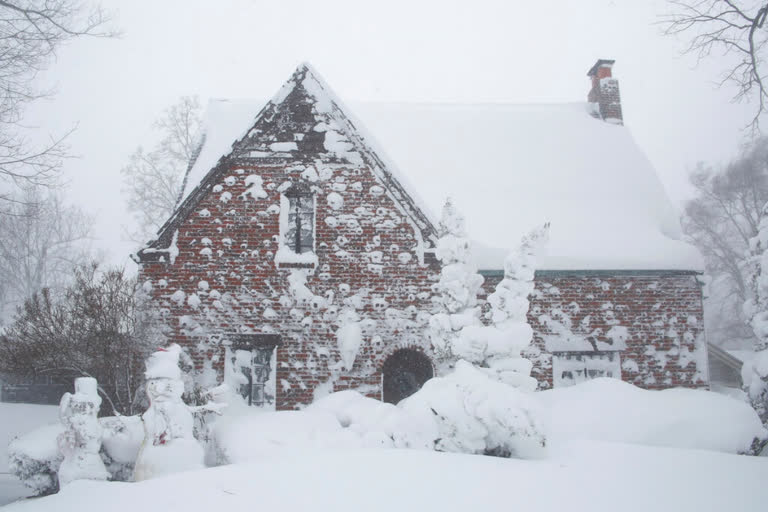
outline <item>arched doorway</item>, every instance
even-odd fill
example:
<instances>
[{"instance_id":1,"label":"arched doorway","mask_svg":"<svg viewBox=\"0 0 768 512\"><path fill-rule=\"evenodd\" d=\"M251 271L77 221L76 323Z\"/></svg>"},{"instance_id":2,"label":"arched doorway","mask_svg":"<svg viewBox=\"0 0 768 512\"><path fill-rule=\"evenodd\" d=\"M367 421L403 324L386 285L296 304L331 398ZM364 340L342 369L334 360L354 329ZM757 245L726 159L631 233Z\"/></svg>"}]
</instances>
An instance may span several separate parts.
<instances>
[{"instance_id":1,"label":"arched doorway","mask_svg":"<svg viewBox=\"0 0 768 512\"><path fill-rule=\"evenodd\" d=\"M400 349L388 357L383 366L383 401L395 404L418 391L426 381L433 377L433 369L430 359L420 351L412 349Z\"/></svg>"}]
</instances>

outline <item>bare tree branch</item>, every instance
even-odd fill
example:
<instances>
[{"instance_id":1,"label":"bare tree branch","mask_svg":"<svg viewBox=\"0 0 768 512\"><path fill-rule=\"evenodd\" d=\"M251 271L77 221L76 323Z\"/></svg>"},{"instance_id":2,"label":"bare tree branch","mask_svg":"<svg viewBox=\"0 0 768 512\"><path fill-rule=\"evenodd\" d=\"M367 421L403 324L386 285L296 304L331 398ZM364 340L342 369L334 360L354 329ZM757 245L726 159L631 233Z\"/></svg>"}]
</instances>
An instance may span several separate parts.
<instances>
[{"instance_id":1,"label":"bare tree branch","mask_svg":"<svg viewBox=\"0 0 768 512\"><path fill-rule=\"evenodd\" d=\"M706 314L710 338L718 344L735 339L751 339L751 333L741 312L742 306L749 293L747 258L750 241L758 231L762 206L768 199L768 138L763 137L746 147L740 156L719 172L701 165L690 177L690 181L696 192L696 197L687 203L683 218L683 227L689 240L697 246L705 258L708 274L712 276Z\"/></svg>"},{"instance_id":2,"label":"bare tree branch","mask_svg":"<svg viewBox=\"0 0 768 512\"><path fill-rule=\"evenodd\" d=\"M724 72L720 85L733 84L737 88L733 98L736 102L755 98L757 105L748 127L755 136L760 130L760 118L768 105L768 89L766 89L766 71L763 57L764 49L768 39L765 23L768 16L768 1L733 0L668 0L673 7L672 13L661 17L666 34L684 35L690 38L684 52L696 55L699 61L711 56L713 52L719 51L723 55L734 55L737 62Z\"/></svg>"},{"instance_id":3,"label":"bare tree branch","mask_svg":"<svg viewBox=\"0 0 768 512\"><path fill-rule=\"evenodd\" d=\"M78 0L0 0L0 205L13 200L19 188L34 186L57 186L63 159L67 157L67 148L65 141L72 130L60 136L51 138L47 143L33 144L25 137L26 130L22 123L26 106L32 101L50 95L50 91L40 90L36 82L37 75L49 65L61 45L72 39L83 36L108 37L115 34L105 29L108 19L100 5Z\"/></svg>"},{"instance_id":4,"label":"bare tree branch","mask_svg":"<svg viewBox=\"0 0 768 512\"><path fill-rule=\"evenodd\" d=\"M197 97L181 97L179 102L165 110L163 116L154 123L154 127L161 132L161 141L148 153L140 147L132 155L129 163L122 170L128 208L137 216L140 226L140 232L132 236L139 243L145 242L161 227L174 211L182 191L184 174L198 147L201 124L201 106Z\"/></svg>"},{"instance_id":5,"label":"bare tree branch","mask_svg":"<svg viewBox=\"0 0 768 512\"><path fill-rule=\"evenodd\" d=\"M101 272L95 264L86 264L75 269L73 283L56 296L46 289L34 294L24 302L13 322L0 337L0 372L11 375L32 375L47 374L59 377L91 376L97 379L100 392L111 405L115 414L134 414L141 405L136 383L142 383L143 360L164 340L151 321L155 312L148 308L135 278L128 278L122 269L114 269Z\"/></svg>"}]
</instances>

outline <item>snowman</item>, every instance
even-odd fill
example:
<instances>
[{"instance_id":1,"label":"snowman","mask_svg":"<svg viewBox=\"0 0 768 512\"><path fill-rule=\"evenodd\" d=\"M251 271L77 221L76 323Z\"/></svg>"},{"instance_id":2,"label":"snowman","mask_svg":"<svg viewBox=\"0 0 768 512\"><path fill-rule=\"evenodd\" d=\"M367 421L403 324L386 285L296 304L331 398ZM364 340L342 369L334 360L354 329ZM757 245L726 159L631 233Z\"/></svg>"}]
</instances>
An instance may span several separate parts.
<instances>
[{"instance_id":1,"label":"snowman","mask_svg":"<svg viewBox=\"0 0 768 512\"><path fill-rule=\"evenodd\" d=\"M146 412L141 416L145 434L134 469L134 481L140 481L166 474L182 471L204 468L204 451L193 435L194 419L192 409L181 400L184 388L179 367L180 346L174 343L168 347L159 350L149 357L146 364L146 390L150 403Z\"/></svg>"},{"instance_id":2,"label":"snowman","mask_svg":"<svg viewBox=\"0 0 768 512\"><path fill-rule=\"evenodd\" d=\"M75 378L75 394L65 393L62 397L59 408L60 420L65 429L57 438L58 447L63 457L58 473L59 485L61 489L72 481L81 479L106 480L109 475L99 454L102 437L102 430L97 417L101 402L97 389L97 380L90 377Z\"/></svg>"}]
</instances>

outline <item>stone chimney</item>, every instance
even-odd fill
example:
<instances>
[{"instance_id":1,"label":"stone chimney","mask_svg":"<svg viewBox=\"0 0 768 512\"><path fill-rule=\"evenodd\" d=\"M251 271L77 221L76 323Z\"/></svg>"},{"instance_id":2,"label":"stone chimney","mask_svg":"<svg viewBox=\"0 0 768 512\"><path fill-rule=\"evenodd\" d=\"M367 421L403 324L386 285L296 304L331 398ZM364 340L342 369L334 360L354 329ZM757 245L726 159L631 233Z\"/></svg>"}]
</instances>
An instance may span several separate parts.
<instances>
[{"instance_id":1,"label":"stone chimney","mask_svg":"<svg viewBox=\"0 0 768 512\"><path fill-rule=\"evenodd\" d=\"M623 124L622 108L621 107L618 80L612 77L612 67L615 61L613 60L599 59L588 72L587 76L591 77L592 83L592 87L588 95L588 101L593 106L592 114L593 116L614 124Z\"/></svg>"}]
</instances>

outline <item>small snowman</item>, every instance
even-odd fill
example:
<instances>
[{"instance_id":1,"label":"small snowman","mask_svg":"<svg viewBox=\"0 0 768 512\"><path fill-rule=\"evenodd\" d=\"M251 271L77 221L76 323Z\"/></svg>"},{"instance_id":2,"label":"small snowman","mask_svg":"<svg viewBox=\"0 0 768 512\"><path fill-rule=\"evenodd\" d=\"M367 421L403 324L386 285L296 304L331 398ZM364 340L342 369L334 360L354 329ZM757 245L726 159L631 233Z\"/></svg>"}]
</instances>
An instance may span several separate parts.
<instances>
[{"instance_id":1,"label":"small snowman","mask_svg":"<svg viewBox=\"0 0 768 512\"><path fill-rule=\"evenodd\" d=\"M60 420L65 429L57 438L58 446L63 458L58 474L60 489L74 480L84 479L99 480L106 480L109 475L99 454L102 437L102 430L97 417L101 403L101 399L98 394L96 379L89 377L75 378L75 394L65 393L62 397L59 408Z\"/></svg>"}]
</instances>

